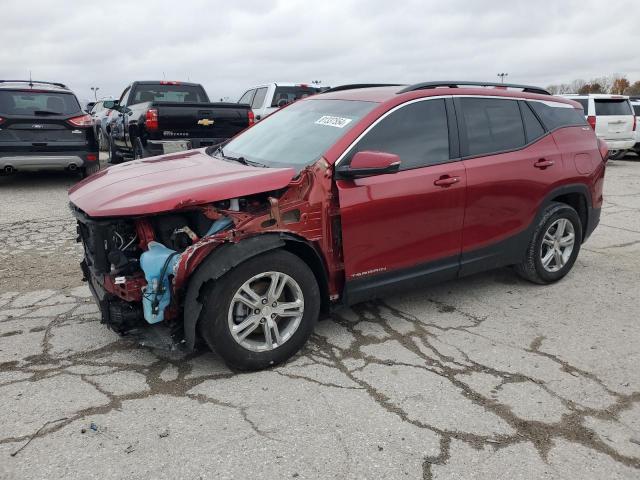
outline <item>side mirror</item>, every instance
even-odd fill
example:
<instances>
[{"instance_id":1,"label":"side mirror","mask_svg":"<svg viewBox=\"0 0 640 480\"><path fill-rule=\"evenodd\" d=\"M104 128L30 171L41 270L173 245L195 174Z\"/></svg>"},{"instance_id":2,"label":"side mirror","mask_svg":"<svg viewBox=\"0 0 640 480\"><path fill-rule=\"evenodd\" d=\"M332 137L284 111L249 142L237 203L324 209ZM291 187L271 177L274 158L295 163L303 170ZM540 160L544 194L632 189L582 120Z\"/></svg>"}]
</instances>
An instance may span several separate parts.
<instances>
[{"instance_id":1,"label":"side mirror","mask_svg":"<svg viewBox=\"0 0 640 480\"><path fill-rule=\"evenodd\" d=\"M103 106L108 109L118 110L118 101L110 100L108 100L103 102Z\"/></svg>"},{"instance_id":2,"label":"side mirror","mask_svg":"<svg viewBox=\"0 0 640 480\"><path fill-rule=\"evenodd\" d=\"M346 179L378 175L395 173L399 171L401 161L399 155L384 152L374 151L362 151L355 154L352 159L350 165L343 167L339 166L337 170L339 178L346 178Z\"/></svg>"}]
</instances>

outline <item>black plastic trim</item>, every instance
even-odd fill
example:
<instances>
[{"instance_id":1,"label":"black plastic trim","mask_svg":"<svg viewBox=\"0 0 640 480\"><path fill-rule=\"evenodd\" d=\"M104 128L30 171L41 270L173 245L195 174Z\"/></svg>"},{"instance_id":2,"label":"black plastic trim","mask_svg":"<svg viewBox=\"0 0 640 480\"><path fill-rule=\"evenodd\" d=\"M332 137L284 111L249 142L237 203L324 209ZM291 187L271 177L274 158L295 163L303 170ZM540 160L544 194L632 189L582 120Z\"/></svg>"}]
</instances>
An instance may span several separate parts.
<instances>
[{"instance_id":1,"label":"black plastic trim","mask_svg":"<svg viewBox=\"0 0 640 480\"><path fill-rule=\"evenodd\" d=\"M546 95L552 95L549 91L540 87L527 85L505 83L491 82L457 81L433 81L414 84L406 87L398 92L398 94L403 93L426 89L432 89L440 87L456 88L465 87L491 87L512 88L516 88L520 89L524 92L541 94Z\"/></svg>"}]
</instances>

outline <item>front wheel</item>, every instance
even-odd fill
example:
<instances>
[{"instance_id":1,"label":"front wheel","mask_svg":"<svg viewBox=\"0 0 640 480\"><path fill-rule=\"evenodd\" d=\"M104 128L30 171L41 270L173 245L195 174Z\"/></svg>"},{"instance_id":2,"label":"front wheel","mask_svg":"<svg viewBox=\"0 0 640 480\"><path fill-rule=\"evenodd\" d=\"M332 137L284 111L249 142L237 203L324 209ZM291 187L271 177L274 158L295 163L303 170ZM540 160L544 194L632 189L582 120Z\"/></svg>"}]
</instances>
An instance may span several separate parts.
<instances>
[{"instance_id":1,"label":"front wheel","mask_svg":"<svg viewBox=\"0 0 640 480\"><path fill-rule=\"evenodd\" d=\"M582 227L580 219L577 213L570 205L554 202L546 208L535 230L527 250L525 261L521 264L516 266L516 272L522 277L532 282L540 284L548 284L560 280L570 271L578 255L582 239Z\"/></svg>"},{"instance_id":2,"label":"front wheel","mask_svg":"<svg viewBox=\"0 0 640 480\"><path fill-rule=\"evenodd\" d=\"M239 370L258 370L284 362L297 352L309 338L318 319L320 306L320 291L314 274L300 258L284 250L278 250L249 259L215 281L204 294L204 308L199 324L201 334L210 348L220 354L228 365Z\"/></svg>"}]
</instances>

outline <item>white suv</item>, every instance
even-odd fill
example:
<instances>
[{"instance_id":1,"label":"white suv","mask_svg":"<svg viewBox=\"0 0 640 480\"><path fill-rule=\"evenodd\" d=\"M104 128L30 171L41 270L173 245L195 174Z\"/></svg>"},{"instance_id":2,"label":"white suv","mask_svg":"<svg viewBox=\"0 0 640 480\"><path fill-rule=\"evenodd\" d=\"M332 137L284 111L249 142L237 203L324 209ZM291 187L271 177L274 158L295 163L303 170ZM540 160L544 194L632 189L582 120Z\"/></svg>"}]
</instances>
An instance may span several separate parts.
<instances>
[{"instance_id":1,"label":"white suv","mask_svg":"<svg viewBox=\"0 0 640 480\"><path fill-rule=\"evenodd\" d=\"M602 139L607 143L609 150L609 157L613 160L623 158L627 150L632 149L637 142L636 137L636 118L628 96L605 94L586 94L584 95L560 95L566 98L576 101L582 105L588 122L594 130L598 138Z\"/></svg>"},{"instance_id":2,"label":"white suv","mask_svg":"<svg viewBox=\"0 0 640 480\"><path fill-rule=\"evenodd\" d=\"M640 155L640 125L637 123L640 122L640 97L631 97L631 103L636 119L635 140L635 144L633 148L636 154Z\"/></svg>"},{"instance_id":3,"label":"white suv","mask_svg":"<svg viewBox=\"0 0 640 480\"><path fill-rule=\"evenodd\" d=\"M259 121L280 108L299 99L319 93L329 88L316 85L288 83L270 83L251 88L244 93L238 101L238 103L251 105L256 122Z\"/></svg>"}]
</instances>

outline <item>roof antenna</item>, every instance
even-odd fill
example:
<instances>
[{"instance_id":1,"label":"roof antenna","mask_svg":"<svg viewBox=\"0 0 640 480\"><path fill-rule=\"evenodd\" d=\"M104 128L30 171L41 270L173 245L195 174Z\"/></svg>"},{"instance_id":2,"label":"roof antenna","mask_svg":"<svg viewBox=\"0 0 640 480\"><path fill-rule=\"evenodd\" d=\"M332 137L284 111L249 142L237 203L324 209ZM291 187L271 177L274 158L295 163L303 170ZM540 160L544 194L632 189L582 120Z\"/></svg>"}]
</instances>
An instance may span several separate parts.
<instances>
[{"instance_id":1,"label":"roof antenna","mask_svg":"<svg viewBox=\"0 0 640 480\"><path fill-rule=\"evenodd\" d=\"M29 84L31 88L33 88L32 75L31 69L29 72Z\"/></svg>"},{"instance_id":2,"label":"roof antenna","mask_svg":"<svg viewBox=\"0 0 640 480\"><path fill-rule=\"evenodd\" d=\"M163 76L163 80L166 80L165 72L164 71L162 72Z\"/></svg>"}]
</instances>

